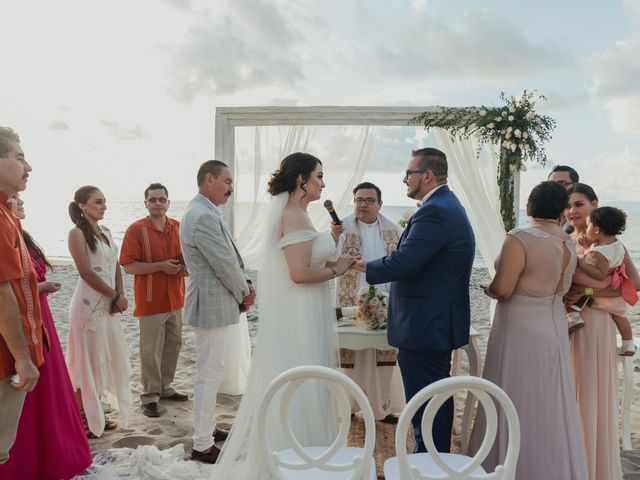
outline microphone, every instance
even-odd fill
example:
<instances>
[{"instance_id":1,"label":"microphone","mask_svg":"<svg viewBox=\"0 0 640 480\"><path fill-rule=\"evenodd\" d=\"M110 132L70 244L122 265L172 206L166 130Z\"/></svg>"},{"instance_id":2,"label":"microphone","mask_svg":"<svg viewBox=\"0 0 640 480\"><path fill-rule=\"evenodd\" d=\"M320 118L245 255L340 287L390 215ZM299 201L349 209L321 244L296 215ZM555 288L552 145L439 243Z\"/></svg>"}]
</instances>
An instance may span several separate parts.
<instances>
[{"instance_id":1,"label":"microphone","mask_svg":"<svg viewBox=\"0 0 640 480\"><path fill-rule=\"evenodd\" d=\"M343 224L342 223L334 209L333 204L331 200L325 200L324 205L335 224L339 225Z\"/></svg>"}]
</instances>

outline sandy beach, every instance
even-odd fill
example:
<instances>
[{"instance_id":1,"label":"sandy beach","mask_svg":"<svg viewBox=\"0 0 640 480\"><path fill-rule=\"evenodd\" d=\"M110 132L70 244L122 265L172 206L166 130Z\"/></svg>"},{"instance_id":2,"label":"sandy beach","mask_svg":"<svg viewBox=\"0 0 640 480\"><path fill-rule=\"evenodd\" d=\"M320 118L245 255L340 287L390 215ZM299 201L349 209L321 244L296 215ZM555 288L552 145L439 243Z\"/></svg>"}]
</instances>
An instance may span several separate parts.
<instances>
[{"instance_id":1,"label":"sandy beach","mask_svg":"<svg viewBox=\"0 0 640 480\"><path fill-rule=\"evenodd\" d=\"M182 402L160 401L160 408L162 415L158 418L148 418L142 414L138 396L140 392L138 345L138 322L132 315L133 298L132 289L133 276L125 275L124 281L126 294L131 306L121 317L130 352L130 358L134 373L131 379L131 386L134 396L134 404L129 423L126 427L121 425L117 430L105 433L101 438L89 441L92 452L99 461L109 457L103 453L110 449L124 447L135 448L142 445L152 445L162 450L182 444L187 455L191 451L192 419L192 400ZM58 264L48 279L62 283L63 288L49 299L62 347L66 351L68 332L68 308L78 277L72 264ZM635 387L632 411L632 451L623 452L623 467L626 479L640 479L640 361L636 359L634 383ZM489 318L489 301L478 286L489 279L485 269L474 269L471 284L473 325L479 332L479 346L484 357L490 327ZM184 327L183 343L174 384L175 389L192 397L195 362L194 334L192 328ZM218 395L218 420L223 428L231 428L241 396ZM636 307L631 318L636 338L640 335L640 308ZM259 323L254 310L249 317L250 336L255 337ZM109 416L118 421L117 413L112 411ZM463 374L468 365L464 361ZM198 466L204 473L206 468Z\"/></svg>"}]
</instances>

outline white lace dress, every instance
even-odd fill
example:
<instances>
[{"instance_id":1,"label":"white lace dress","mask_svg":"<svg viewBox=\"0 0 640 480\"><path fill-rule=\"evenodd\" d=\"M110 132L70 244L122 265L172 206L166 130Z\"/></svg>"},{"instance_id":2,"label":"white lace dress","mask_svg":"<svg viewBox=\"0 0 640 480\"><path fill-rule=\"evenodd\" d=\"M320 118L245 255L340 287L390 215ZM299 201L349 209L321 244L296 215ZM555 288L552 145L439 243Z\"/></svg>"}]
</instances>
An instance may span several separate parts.
<instances>
[{"instance_id":1,"label":"white lace dress","mask_svg":"<svg viewBox=\"0 0 640 480\"><path fill-rule=\"evenodd\" d=\"M128 350L121 323L121 316L109 314L111 300L95 290L80 277L71 301L69 314L70 324L67 352L67 362L74 390L81 389L83 406L91 432L98 436L103 433L105 424L101 396L115 408L119 410L120 418L127 423L132 403L132 397L130 384L131 370ZM109 238L109 244L98 240L95 253L88 250L91 267L104 283L114 288L118 251L109 231L103 227L103 233Z\"/></svg>"},{"instance_id":2,"label":"white lace dress","mask_svg":"<svg viewBox=\"0 0 640 480\"><path fill-rule=\"evenodd\" d=\"M307 285L294 284L289 277L283 249L287 245L312 241L311 266L323 266L328 259L335 255L335 245L330 235L310 230L290 232L271 246L268 239L266 249L273 248L271 255L265 255L258 273L258 289L259 330L246 388L236 419L213 473L213 479L266 479L271 478L260 454L259 442L256 436L256 415L267 387L276 376L293 367L304 365L321 365L335 368L337 364L337 334L332 292L330 282ZM337 430L335 409L327 392L317 385L305 384L292 400L289 416L293 431L302 446L329 445L335 437ZM287 447L277 425L277 412L270 410L268 428L271 445L274 449ZM286 203L286 196L278 196L273 220L279 225L282 209Z\"/></svg>"}]
</instances>

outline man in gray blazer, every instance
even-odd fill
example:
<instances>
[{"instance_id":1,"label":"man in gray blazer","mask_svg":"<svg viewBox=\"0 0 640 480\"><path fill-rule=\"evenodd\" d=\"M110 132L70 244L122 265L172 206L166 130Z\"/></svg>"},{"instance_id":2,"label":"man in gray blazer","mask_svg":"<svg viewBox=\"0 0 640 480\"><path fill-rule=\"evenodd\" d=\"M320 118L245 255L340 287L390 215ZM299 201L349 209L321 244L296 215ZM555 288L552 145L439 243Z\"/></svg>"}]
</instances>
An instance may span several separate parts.
<instances>
[{"instance_id":1,"label":"man in gray blazer","mask_svg":"<svg viewBox=\"0 0 640 480\"><path fill-rule=\"evenodd\" d=\"M189 274L187 278L184 311L184 323L195 328L196 372L194 391L194 427L192 459L214 464L220 451L213 442L226 439L227 432L216 429L215 418L216 396L223 377L225 351L229 326L239 322L240 309L245 310L253 303L254 297L253 289L243 273L243 263L221 211L220 206L226 203L233 191L233 181L230 169L222 161L210 160L200 166L197 176L199 192L188 205L180 226L180 237L183 255Z\"/></svg>"}]
</instances>

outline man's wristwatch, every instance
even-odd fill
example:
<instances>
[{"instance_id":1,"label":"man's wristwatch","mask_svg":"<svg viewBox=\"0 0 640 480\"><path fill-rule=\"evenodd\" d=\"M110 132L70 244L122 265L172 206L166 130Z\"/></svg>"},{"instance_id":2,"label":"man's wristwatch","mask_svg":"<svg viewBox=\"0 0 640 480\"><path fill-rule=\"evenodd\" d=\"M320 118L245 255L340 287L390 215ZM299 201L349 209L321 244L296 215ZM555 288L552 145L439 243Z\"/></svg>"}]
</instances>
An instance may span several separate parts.
<instances>
[{"instance_id":1,"label":"man's wristwatch","mask_svg":"<svg viewBox=\"0 0 640 480\"><path fill-rule=\"evenodd\" d=\"M594 293L594 289L591 287L585 287L584 290L584 295L587 296L592 296Z\"/></svg>"}]
</instances>

